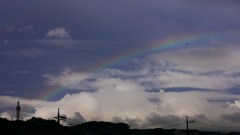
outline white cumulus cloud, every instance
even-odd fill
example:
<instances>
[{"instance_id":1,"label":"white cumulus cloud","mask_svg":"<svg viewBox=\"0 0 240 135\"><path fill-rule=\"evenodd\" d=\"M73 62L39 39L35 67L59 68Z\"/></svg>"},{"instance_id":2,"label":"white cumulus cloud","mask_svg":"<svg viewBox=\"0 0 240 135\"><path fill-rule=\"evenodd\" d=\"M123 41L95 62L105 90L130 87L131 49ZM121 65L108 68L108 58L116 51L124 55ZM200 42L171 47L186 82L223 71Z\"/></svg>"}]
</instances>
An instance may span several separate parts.
<instances>
[{"instance_id":1,"label":"white cumulus cloud","mask_svg":"<svg viewBox=\"0 0 240 135\"><path fill-rule=\"evenodd\" d=\"M70 31L68 31L63 27L58 27L60 28L56 28L48 31L46 35L46 37L53 38L70 38L71 36L69 32Z\"/></svg>"}]
</instances>

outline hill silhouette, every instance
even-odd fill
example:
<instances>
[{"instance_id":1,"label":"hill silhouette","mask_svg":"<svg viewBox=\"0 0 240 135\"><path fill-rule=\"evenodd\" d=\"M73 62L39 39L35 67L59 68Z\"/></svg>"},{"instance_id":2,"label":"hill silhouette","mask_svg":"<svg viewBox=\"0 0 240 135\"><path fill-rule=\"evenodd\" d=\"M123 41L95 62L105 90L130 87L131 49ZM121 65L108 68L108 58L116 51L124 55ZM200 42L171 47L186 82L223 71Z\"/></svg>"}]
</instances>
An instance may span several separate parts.
<instances>
[{"instance_id":1,"label":"hill silhouette","mask_svg":"<svg viewBox=\"0 0 240 135\"><path fill-rule=\"evenodd\" d=\"M81 124L74 126L69 127L60 125L56 121L52 120L47 120L40 118L38 118L34 117L26 121L10 121L6 119L2 118L0 118L0 135L185 135L187 134L185 130L173 129L163 129L159 128L153 129L130 129L128 125L124 123L99 122L94 121ZM190 135L240 135L240 133L231 133L211 132L206 132L195 130L190 130Z\"/></svg>"}]
</instances>

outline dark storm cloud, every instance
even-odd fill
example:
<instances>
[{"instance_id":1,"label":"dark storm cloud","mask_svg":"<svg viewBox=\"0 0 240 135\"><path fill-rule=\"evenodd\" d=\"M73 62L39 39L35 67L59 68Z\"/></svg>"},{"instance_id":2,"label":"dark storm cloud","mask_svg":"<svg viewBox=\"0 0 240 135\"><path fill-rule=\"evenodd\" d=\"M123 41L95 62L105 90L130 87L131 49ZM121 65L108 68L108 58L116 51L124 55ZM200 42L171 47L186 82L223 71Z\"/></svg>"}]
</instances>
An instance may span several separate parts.
<instances>
[{"instance_id":1,"label":"dark storm cloud","mask_svg":"<svg viewBox=\"0 0 240 135\"><path fill-rule=\"evenodd\" d=\"M179 92L194 91L200 91L204 92L205 90L205 92L210 91L210 90L210 89L197 88L185 87L173 87L169 88L164 88L163 87L164 91L169 92ZM213 91L215 90L211 90L212 91Z\"/></svg>"},{"instance_id":2,"label":"dark storm cloud","mask_svg":"<svg viewBox=\"0 0 240 135\"><path fill-rule=\"evenodd\" d=\"M164 115L164 116L157 113L151 113L143 119L133 119L129 118L123 119L119 117L113 117L111 121L117 123L122 123L124 122L128 124L132 128L144 128L148 127L163 128L173 128L185 126L186 117L182 117L175 115ZM199 124L205 121L208 121L208 118L203 114L198 114L200 115L196 115L188 118L190 119L188 120L194 120Z\"/></svg>"},{"instance_id":3,"label":"dark storm cloud","mask_svg":"<svg viewBox=\"0 0 240 135\"><path fill-rule=\"evenodd\" d=\"M240 113L236 112L238 113L231 114L227 114L222 116L223 118L224 119L230 122L237 123L239 123L240 121Z\"/></svg>"},{"instance_id":4,"label":"dark storm cloud","mask_svg":"<svg viewBox=\"0 0 240 135\"><path fill-rule=\"evenodd\" d=\"M111 0L95 1L84 0L76 1L57 0L47 1L32 1L26 0L23 2L12 0L14 1L1 3L0 15L6 17L0 23L9 23L15 21L31 24L36 28L37 36L42 36L49 30L58 27L65 27L70 30L74 38L91 39L139 39L144 37L146 39L159 37L171 34L177 31L186 31L184 32L195 30L212 30L221 29L223 30L227 27L238 28L240 20L236 18L240 10L233 4L231 4L236 2L227 2L230 3L229 5L224 2L217 2L217 4L208 4L214 2L203 1L205 2L179 1L168 1L164 0L160 1L152 0L135 0L129 1L125 0L121 1L109 1ZM16 3L14 5L18 5L17 9L12 3Z\"/></svg>"},{"instance_id":5,"label":"dark storm cloud","mask_svg":"<svg viewBox=\"0 0 240 135\"><path fill-rule=\"evenodd\" d=\"M184 119L178 116L173 115L161 116L162 115L155 113L150 114L147 118L147 125L156 126L161 124L162 125L173 125L177 124L184 123Z\"/></svg>"}]
</instances>

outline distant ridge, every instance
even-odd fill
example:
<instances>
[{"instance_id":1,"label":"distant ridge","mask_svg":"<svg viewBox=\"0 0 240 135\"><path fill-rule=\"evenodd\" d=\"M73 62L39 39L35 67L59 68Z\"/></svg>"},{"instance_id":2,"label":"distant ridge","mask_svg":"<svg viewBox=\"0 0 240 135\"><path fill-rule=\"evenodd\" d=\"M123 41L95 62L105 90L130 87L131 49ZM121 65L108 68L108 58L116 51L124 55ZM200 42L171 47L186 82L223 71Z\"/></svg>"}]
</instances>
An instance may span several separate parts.
<instances>
[{"instance_id":1,"label":"distant ridge","mask_svg":"<svg viewBox=\"0 0 240 135\"><path fill-rule=\"evenodd\" d=\"M99 122L94 121L88 122L74 126L69 127L67 126L63 126L57 123L56 121L52 120L47 120L40 118L38 118L34 117L26 121L10 121L6 119L2 118L0 118L0 135L186 135L186 131L185 130L173 129L163 129L159 128L153 129L130 129L128 125L124 123ZM190 135L240 135L240 133L233 133L235 132L229 133L213 132L209 132L194 130L190 130Z\"/></svg>"}]
</instances>

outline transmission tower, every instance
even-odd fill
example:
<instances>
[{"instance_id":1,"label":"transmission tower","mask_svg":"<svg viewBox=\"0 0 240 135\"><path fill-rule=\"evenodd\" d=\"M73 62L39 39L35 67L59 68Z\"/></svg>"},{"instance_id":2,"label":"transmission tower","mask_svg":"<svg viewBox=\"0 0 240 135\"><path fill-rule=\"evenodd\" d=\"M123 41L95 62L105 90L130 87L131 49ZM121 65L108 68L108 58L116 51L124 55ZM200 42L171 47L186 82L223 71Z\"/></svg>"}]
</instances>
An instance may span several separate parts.
<instances>
[{"instance_id":1,"label":"transmission tower","mask_svg":"<svg viewBox=\"0 0 240 135\"><path fill-rule=\"evenodd\" d=\"M16 119L17 121L20 120L20 115L21 109L19 101L17 102L16 111Z\"/></svg>"}]
</instances>

